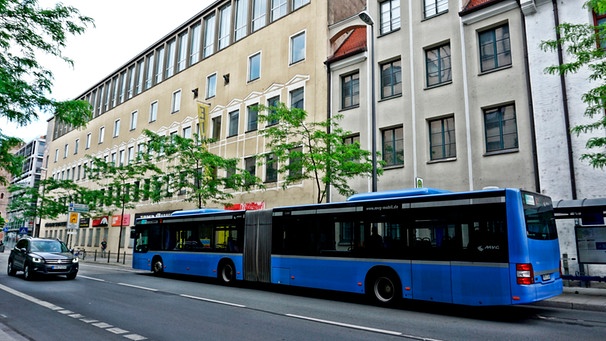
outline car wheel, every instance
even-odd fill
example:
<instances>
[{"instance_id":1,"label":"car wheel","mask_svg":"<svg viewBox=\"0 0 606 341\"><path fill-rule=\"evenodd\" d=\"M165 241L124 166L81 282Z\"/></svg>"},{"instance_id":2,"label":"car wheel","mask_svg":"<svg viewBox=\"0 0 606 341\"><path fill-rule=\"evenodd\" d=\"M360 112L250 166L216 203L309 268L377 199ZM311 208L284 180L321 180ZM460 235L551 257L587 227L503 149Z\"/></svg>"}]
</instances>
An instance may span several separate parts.
<instances>
[{"instance_id":1,"label":"car wheel","mask_svg":"<svg viewBox=\"0 0 606 341\"><path fill-rule=\"evenodd\" d=\"M10 276L15 276L16 274L16 270L14 269L12 260L10 260L8 261L7 270L7 274Z\"/></svg>"},{"instance_id":2,"label":"car wheel","mask_svg":"<svg viewBox=\"0 0 606 341\"><path fill-rule=\"evenodd\" d=\"M23 271L24 271L24 278L29 281L33 280L34 278L35 277L33 272L32 272L29 264L26 264Z\"/></svg>"},{"instance_id":3,"label":"car wheel","mask_svg":"<svg viewBox=\"0 0 606 341\"><path fill-rule=\"evenodd\" d=\"M162 276L164 272L164 266L161 258L157 257L152 261L152 269L151 269L154 275L158 276Z\"/></svg>"}]
</instances>

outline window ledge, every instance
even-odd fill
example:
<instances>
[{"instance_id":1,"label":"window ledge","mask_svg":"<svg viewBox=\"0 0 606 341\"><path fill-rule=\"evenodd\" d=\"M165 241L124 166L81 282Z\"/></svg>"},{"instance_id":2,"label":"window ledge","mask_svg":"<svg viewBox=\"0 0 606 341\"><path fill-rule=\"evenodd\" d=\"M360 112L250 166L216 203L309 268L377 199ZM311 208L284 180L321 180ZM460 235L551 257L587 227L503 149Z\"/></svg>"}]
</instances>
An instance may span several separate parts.
<instances>
[{"instance_id":1,"label":"window ledge","mask_svg":"<svg viewBox=\"0 0 606 341\"><path fill-rule=\"evenodd\" d=\"M485 152L483 156L491 156L498 155L515 153L519 152L519 148L513 148L509 149L505 149L496 151Z\"/></svg>"},{"instance_id":2,"label":"window ledge","mask_svg":"<svg viewBox=\"0 0 606 341\"><path fill-rule=\"evenodd\" d=\"M457 157L449 157L451 158L446 158L433 160L427 161L427 164L441 163L446 162L452 162L457 161Z\"/></svg>"}]
</instances>

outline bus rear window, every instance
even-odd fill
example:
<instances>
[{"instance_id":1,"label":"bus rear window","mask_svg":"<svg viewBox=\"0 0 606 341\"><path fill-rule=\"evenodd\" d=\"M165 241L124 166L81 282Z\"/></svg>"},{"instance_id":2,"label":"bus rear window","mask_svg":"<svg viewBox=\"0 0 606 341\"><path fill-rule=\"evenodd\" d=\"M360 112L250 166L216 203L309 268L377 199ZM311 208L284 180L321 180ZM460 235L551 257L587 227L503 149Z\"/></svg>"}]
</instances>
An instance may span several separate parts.
<instances>
[{"instance_id":1,"label":"bus rear window","mask_svg":"<svg viewBox=\"0 0 606 341\"><path fill-rule=\"evenodd\" d=\"M553 240L558 239L553 207L550 198L532 193L522 192L524 207L524 212L526 224L527 237L531 239L542 240Z\"/></svg>"}]
</instances>

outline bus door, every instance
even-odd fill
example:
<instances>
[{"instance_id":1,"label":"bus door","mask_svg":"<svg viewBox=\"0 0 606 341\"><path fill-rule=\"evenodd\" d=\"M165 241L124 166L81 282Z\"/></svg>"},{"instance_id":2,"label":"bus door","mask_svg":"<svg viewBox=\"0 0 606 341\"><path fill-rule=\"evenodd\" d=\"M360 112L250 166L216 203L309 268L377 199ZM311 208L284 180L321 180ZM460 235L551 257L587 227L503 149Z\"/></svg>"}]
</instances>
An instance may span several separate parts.
<instances>
[{"instance_id":1,"label":"bus door","mask_svg":"<svg viewBox=\"0 0 606 341\"><path fill-rule=\"evenodd\" d=\"M450 261L446 256L448 245L448 230L444 225L437 222L427 221L416 221L414 229L412 259L412 295L414 299L441 302L452 302L452 282Z\"/></svg>"},{"instance_id":2,"label":"bus door","mask_svg":"<svg viewBox=\"0 0 606 341\"><path fill-rule=\"evenodd\" d=\"M247 211L245 218L244 247L243 253L244 271L244 276L245 280L258 282L269 283L271 280L271 247L272 243L271 234L272 210L260 210L258 211Z\"/></svg>"}]
</instances>

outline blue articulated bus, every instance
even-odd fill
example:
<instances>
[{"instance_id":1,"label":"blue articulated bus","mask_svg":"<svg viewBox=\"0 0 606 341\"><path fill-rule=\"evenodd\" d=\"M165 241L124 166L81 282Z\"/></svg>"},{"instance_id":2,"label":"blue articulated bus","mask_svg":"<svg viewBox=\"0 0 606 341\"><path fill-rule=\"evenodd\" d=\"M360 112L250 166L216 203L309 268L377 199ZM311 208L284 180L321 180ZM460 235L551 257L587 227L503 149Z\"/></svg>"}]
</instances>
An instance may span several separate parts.
<instances>
[{"instance_id":1,"label":"blue articulated bus","mask_svg":"<svg viewBox=\"0 0 606 341\"><path fill-rule=\"evenodd\" d=\"M169 273L214 277L226 285L240 280L366 294L382 304L409 299L477 306L525 304L559 295L563 288L559 265L559 246L551 198L518 189L492 189L464 192L453 192L425 188L354 195L345 202L284 207L255 211L207 210L180 211L167 218L137 219L133 235L136 241L132 268L150 270L156 274Z\"/></svg>"}]
</instances>

